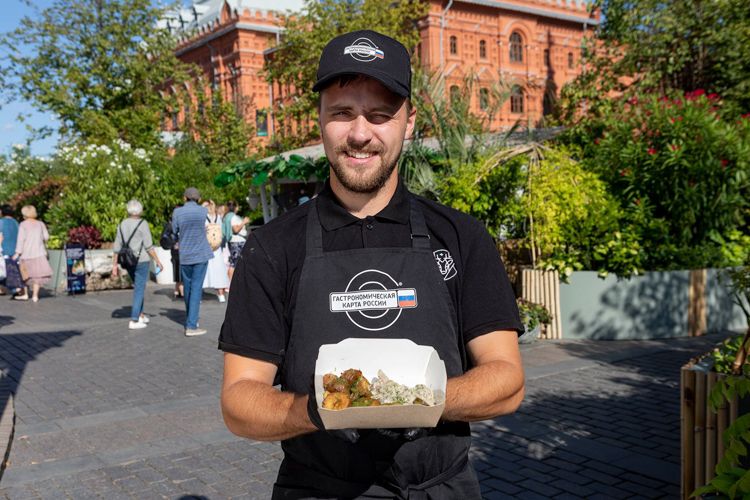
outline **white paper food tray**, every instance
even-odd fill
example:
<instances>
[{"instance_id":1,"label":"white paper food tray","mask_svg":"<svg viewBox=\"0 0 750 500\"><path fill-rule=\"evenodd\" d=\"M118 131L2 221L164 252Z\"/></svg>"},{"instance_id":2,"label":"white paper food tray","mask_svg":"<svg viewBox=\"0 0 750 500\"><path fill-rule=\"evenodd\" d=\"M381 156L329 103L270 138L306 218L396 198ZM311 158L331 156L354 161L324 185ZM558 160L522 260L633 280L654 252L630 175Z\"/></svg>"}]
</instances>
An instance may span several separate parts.
<instances>
[{"instance_id":1,"label":"white paper food tray","mask_svg":"<svg viewBox=\"0 0 750 500\"><path fill-rule=\"evenodd\" d=\"M434 347L419 345L408 339L376 339L348 338L336 344L327 344L320 347L315 370L315 385L317 402L322 421L326 429L371 428L436 427L445 406L445 395L447 379L445 366ZM419 405L404 405L361 407L350 407L343 410L330 410L322 408L324 390L322 377L327 373L334 373L338 375L350 368L361 370L364 376L370 381L377 375L378 370L382 370L392 381L412 387L418 384L424 384L434 391L436 405L431 406Z\"/></svg>"}]
</instances>

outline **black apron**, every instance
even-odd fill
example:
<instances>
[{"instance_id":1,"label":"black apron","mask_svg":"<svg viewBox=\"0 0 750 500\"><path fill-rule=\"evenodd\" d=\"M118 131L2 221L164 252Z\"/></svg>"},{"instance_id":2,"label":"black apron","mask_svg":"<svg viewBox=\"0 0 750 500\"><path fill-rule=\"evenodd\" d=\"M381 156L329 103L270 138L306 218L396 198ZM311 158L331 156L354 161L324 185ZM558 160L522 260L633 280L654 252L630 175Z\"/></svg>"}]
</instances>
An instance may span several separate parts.
<instances>
[{"instance_id":1,"label":"black apron","mask_svg":"<svg viewBox=\"0 0 750 500\"><path fill-rule=\"evenodd\" d=\"M412 198L410 214L412 246L400 248L370 248L323 252L321 227L315 199L309 203L306 237L306 256L302 270L291 332L280 377L282 390L313 395L313 377L318 350L321 345L336 343L348 337L367 338L408 338L418 344L433 346L445 363L448 378L461 375L466 367L465 352L453 304L432 252L424 217ZM374 430L360 429L360 440L353 445L322 431L282 441L282 448L285 454L274 489L273 499L330 498L477 499L481 497L477 478L468 460L470 429L467 422L442 422L426 436L410 442L387 437ZM416 307L383 311L331 312L329 297L330 293L383 288L416 290Z\"/></svg>"}]
</instances>

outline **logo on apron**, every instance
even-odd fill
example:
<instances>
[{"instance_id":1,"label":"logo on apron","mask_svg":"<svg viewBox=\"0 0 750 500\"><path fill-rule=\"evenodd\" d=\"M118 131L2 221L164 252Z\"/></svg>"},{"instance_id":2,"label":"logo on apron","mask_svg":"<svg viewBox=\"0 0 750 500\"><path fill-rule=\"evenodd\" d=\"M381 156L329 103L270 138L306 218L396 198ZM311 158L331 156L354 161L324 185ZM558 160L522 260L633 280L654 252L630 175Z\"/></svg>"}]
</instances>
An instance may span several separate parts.
<instances>
[{"instance_id":1,"label":"logo on apron","mask_svg":"<svg viewBox=\"0 0 750 500\"><path fill-rule=\"evenodd\" d=\"M439 268L440 273L443 276L444 282L456 276L457 272L454 261L450 253L446 249L441 249L433 252Z\"/></svg>"},{"instance_id":2,"label":"logo on apron","mask_svg":"<svg viewBox=\"0 0 750 500\"><path fill-rule=\"evenodd\" d=\"M403 310L418 307L416 288L401 288L401 284L386 273L378 270L368 269L357 274L348 282L345 292L333 292L329 294L329 301L330 311L334 313L344 312L351 322L360 328L370 331L377 331L387 329L397 321Z\"/></svg>"}]
</instances>

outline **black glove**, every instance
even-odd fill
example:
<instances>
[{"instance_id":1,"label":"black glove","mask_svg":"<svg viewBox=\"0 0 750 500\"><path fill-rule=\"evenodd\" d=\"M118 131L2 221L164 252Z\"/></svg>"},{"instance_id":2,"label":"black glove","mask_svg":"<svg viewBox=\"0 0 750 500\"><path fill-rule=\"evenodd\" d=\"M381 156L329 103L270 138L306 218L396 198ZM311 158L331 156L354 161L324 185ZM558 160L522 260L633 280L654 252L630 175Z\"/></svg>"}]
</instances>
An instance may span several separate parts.
<instances>
[{"instance_id":1,"label":"black glove","mask_svg":"<svg viewBox=\"0 0 750 500\"><path fill-rule=\"evenodd\" d=\"M357 429L348 429L326 430L324 426L318 410L317 401L313 391L308 396L308 403L307 407L309 419L319 430L324 431L340 440L350 443L356 443L359 439L360 435Z\"/></svg>"},{"instance_id":2,"label":"black glove","mask_svg":"<svg viewBox=\"0 0 750 500\"><path fill-rule=\"evenodd\" d=\"M427 428L414 427L412 428L396 428L386 429L380 428L376 429L378 433L395 440L399 440L412 441L425 436L429 433Z\"/></svg>"}]
</instances>

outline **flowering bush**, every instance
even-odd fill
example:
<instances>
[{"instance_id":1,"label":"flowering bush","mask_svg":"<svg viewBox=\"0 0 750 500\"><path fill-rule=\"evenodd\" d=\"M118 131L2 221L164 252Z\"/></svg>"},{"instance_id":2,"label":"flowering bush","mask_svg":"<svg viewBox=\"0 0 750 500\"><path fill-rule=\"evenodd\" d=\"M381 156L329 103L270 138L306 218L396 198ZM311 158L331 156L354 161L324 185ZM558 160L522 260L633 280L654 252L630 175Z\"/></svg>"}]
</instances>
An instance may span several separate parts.
<instances>
[{"instance_id":1,"label":"flowering bush","mask_svg":"<svg viewBox=\"0 0 750 500\"><path fill-rule=\"evenodd\" d=\"M140 148L133 148L127 143L119 141L111 145L83 144L72 144L61 148L57 159L66 166L67 182L60 195L60 201L50 211L49 222L51 231L57 235L65 235L69 229L80 226L94 226L101 234L101 238L107 241L114 241L117 225L126 215L125 207L128 200L136 198L144 205L144 217L156 227L160 227L176 200L174 196L169 194L172 188L169 182L163 182L161 173L163 164L159 155L150 153Z\"/></svg>"},{"instance_id":2,"label":"flowering bush","mask_svg":"<svg viewBox=\"0 0 750 500\"><path fill-rule=\"evenodd\" d=\"M750 119L723 116L721 98L699 90L682 95L657 96L649 95L616 102L602 117L584 121L567 136L583 148L583 161L589 171L595 172L606 182L608 191L619 201L635 239L648 251L644 255L644 266L649 269L665 269L736 265L743 261L748 251L748 235L736 232L746 226L749 190L750 156Z\"/></svg>"},{"instance_id":3,"label":"flowering bush","mask_svg":"<svg viewBox=\"0 0 750 500\"><path fill-rule=\"evenodd\" d=\"M68 231L68 242L82 244L85 248L92 249L99 249L102 245L101 236L99 231L95 227L89 226L78 226L80 227L73 228Z\"/></svg>"}]
</instances>

